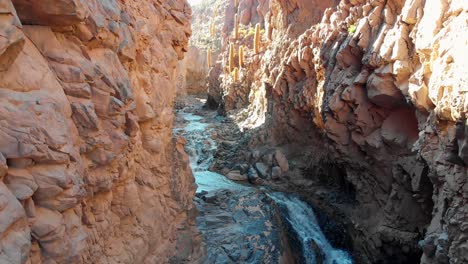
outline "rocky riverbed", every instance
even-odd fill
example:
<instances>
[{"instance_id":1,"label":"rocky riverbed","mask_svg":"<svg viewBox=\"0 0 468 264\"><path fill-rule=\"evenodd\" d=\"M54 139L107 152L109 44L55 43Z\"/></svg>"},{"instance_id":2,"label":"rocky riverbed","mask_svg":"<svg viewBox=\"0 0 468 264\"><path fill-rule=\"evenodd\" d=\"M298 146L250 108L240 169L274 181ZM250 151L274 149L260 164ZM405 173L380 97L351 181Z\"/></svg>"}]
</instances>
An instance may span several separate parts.
<instances>
[{"instance_id":1,"label":"rocky riverbed","mask_svg":"<svg viewBox=\"0 0 468 264\"><path fill-rule=\"evenodd\" d=\"M297 196L275 191L268 187L261 187L248 182L243 176L242 169L254 170L248 167L241 168L237 174L239 178L233 177L234 173L229 172L225 175L210 171L214 162L220 159L218 149L224 149L228 146L234 148L242 142L220 142L218 130L230 121L218 116L215 112L202 109L203 100L195 98L186 98L185 105L177 112L174 133L185 137L187 141L186 150L190 157L191 165L198 187L195 201L199 211L199 215L196 220L198 228L203 236L207 254L205 263L353 263L350 255L344 251L333 248L322 231L313 209ZM232 130L232 135L241 132ZM344 232L336 228L335 233Z\"/></svg>"}]
</instances>

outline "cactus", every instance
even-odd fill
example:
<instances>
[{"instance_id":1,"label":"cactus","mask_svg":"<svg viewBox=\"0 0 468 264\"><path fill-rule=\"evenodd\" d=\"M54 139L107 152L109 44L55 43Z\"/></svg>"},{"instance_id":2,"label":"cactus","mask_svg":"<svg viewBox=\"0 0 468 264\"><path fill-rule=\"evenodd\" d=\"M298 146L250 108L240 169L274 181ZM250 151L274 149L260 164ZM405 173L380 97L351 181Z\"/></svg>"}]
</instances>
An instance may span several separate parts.
<instances>
[{"instance_id":1,"label":"cactus","mask_svg":"<svg viewBox=\"0 0 468 264\"><path fill-rule=\"evenodd\" d=\"M239 37L239 19L238 14L235 14L234 29L234 35L235 39L238 39Z\"/></svg>"},{"instance_id":2,"label":"cactus","mask_svg":"<svg viewBox=\"0 0 468 264\"><path fill-rule=\"evenodd\" d=\"M216 34L216 27L214 22L212 22L210 28L210 34L212 38L214 38Z\"/></svg>"},{"instance_id":3,"label":"cactus","mask_svg":"<svg viewBox=\"0 0 468 264\"><path fill-rule=\"evenodd\" d=\"M234 68L234 46L231 42L229 49L229 72L233 72L232 71Z\"/></svg>"},{"instance_id":4,"label":"cactus","mask_svg":"<svg viewBox=\"0 0 468 264\"><path fill-rule=\"evenodd\" d=\"M232 75L234 82L237 82L239 78L239 71L237 67L235 67L232 73Z\"/></svg>"},{"instance_id":5,"label":"cactus","mask_svg":"<svg viewBox=\"0 0 468 264\"><path fill-rule=\"evenodd\" d=\"M207 63L208 69L210 69L212 64L212 55L211 48L209 48L207 52Z\"/></svg>"},{"instance_id":6,"label":"cactus","mask_svg":"<svg viewBox=\"0 0 468 264\"><path fill-rule=\"evenodd\" d=\"M244 63L244 46L242 45L240 46L239 47L239 53L238 51L239 59L239 68L242 68Z\"/></svg>"},{"instance_id":7,"label":"cactus","mask_svg":"<svg viewBox=\"0 0 468 264\"><path fill-rule=\"evenodd\" d=\"M257 23L255 29L254 46L254 53L257 54L259 53L260 47L260 29L261 31L260 25L261 24Z\"/></svg>"}]
</instances>

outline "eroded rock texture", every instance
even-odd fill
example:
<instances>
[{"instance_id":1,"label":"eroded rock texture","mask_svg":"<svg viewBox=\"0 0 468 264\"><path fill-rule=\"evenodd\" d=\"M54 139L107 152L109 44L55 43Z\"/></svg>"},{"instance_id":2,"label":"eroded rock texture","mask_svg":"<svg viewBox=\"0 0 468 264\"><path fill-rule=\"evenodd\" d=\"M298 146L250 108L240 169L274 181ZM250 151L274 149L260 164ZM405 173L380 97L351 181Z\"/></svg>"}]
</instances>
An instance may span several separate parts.
<instances>
[{"instance_id":1,"label":"eroded rock texture","mask_svg":"<svg viewBox=\"0 0 468 264\"><path fill-rule=\"evenodd\" d=\"M468 159L468 89L466 50L468 43L468 6L464 0L416 1L412 0L384 1L333 1L272 0L257 4L257 12L265 18L261 23L265 29L259 54L253 54L252 38L233 39L228 33L226 43L248 46L244 66L240 68L239 81L234 80L225 63L217 63L210 72L210 101L218 103L223 111L243 110L241 127L251 129L252 139L249 145L253 150L271 144L282 148L293 170L294 159L308 160L301 176L313 181L338 181L350 183L355 202L343 209L353 224L353 243L359 259L362 263L464 263L468 262L467 240ZM280 163L273 160L274 152L261 157L262 152L254 151L250 156L252 167L263 164L261 171L272 176L281 177ZM282 176L293 181L297 175L285 172ZM227 62L228 53L225 45L223 57ZM240 0L240 6L253 1Z\"/></svg>"},{"instance_id":2,"label":"eroded rock texture","mask_svg":"<svg viewBox=\"0 0 468 264\"><path fill-rule=\"evenodd\" d=\"M185 0L168 1L154 0L143 1L47 0L34 1L18 0L0 0L0 263L165 263L175 252L177 229L190 229L191 221L186 214L193 208L194 183L183 147L183 141L172 139L172 107L176 90L172 78L178 60L183 58L191 32L189 24L191 11Z\"/></svg>"},{"instance_id":3,"label":"eroded rock texture","mask_svg":"<svg viewBox=\"0 0 468 264\"><path fill-rule=\"evenodd\" d=\"M188 51L184 59L178 63L176 74L178 94L182 96L189 94L205 94L207 90L207 75L209 70L208 63L208 53L211 49L211 64L215 63L218 57L221 45L222 33L221 28L222 22L225 17L223 11L227 1L225 0L204 0L193 7L193 16L191 23L193 34L190 39Z\"/></svg>"}]
</instances>

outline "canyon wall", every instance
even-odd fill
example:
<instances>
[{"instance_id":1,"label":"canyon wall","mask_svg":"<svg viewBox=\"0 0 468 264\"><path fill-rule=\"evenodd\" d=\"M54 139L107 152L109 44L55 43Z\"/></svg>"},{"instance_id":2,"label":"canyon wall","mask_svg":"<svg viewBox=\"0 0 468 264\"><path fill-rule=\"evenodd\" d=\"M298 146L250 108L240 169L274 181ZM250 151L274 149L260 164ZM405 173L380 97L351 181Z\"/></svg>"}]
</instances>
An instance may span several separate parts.
<instances>
[{"instance_id":1,"label":"canyon wall","mask_svg":"<svg viewBox=\"0 0 468 264\"><path fill-rule=\"evenodd\" d=\"M188 51L186 55L183 60L178 63L176 71L176 79L177 91L178 95L183 96L189 94L201 94L206 93L206 76L208 73L207 58L207 54L206 50L201 49L195 46L189 46Z\"/></svg>"},{"instance_id":2,"label":"canyon wall","mask_svg":"<svg viewBox=\"0 0 468 264\"><path fill-rule=\"evenodd\" d=\"M194 182L183 146L184 140L172 138L173 104L176 91L173 78L177 62L184 57L191 32L190 25L191 9L185 0L149 0L145 1L51 0L30 1L22 0L0 0L0 245L0 263L167 263L176 251L178 230L191 230L193 226L193 208ZM179 249L178 259L188 258L192 252L189 241L185 241L189 248Z\"/></svg>"},{"instance_id":3,"label":"canyon wall","mask_svg":"<svg viewBox=\"0 0 468 264\"><path fill-rule=\"evenodd\" d=\"M205 0L193 6L193 14L191 23L193 34L190 39L188 51L184 59L178 63L176 74L178 95L197 94L206 94L207 90L207 77L209 69L208 64L208 51L211 50L211 64L214 64L218 59L219 52L224 31L220 28L225 18L224 10L227 0Z\"/></svg>"},{"instance_id":4,"label":"canyon wall","mask_svg":"<svg viewBox=\"0 0 468 264\"><path fill-rule=\"evenodd\" d=\"M290 1L278 0L262 1L240 0L239 11L231 4L226 7L226 16L234 11L241 14L247 5L263 18L261 46L258 55L253 51L252 36L232 37L232 27L226 27L222 58L210 71L209 95L210 103L219 105L220 111L230 113L251 138L249 146L251 152L242 154L256 171L290 182L298 182L311 192L315 190L312 186L332 184L339 187L339 196L350 196L351 202L341 204L341 211L348 220L356 258L363 263L468 263L467 223L468 180L468 88L466 50L468 43L468 6L464 0L395 0ZM239 65L239 79L235 80L228 66L230 42L236 47L242 45L246 47L244 65ZM268 166L259 170L257 165L260 160ZM264 148L268 145L277 147L271 151Z\"/></svg>"}]
</instances>

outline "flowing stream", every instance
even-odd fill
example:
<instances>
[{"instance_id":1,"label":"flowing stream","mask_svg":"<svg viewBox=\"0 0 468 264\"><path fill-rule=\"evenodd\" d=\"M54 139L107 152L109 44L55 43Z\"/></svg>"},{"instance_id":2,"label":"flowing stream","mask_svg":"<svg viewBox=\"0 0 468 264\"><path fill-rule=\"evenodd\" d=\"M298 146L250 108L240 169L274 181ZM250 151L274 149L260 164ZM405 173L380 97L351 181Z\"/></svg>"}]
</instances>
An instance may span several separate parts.
<instances>
[{"instance_id":1,"label":"flowing stream","mask_svg":"<svg viewBox=\"0 0 468 264\"><path fill-rule=\"evenodd\" d=\"M294 237L295 243L290 246L296 258L296 262L309 264L352 264L352 259L347 252L333 248L321 230L313 210L310 206L295 195L277 192L271 192L255 186L236 183L219 174L208 170L213 160L216 149L216 142L211 137L213 128L208 124L202 116L180 110L177 117L184 120L183 124L175 129L175 133L182 135L187 139L186 149L190 157L191 166L198 186L197 194L215 194L221 190L229 191L234 199L242 199L231 194L242 191L250 191L261 192L265 197L269 197L280 210L282 224L288 226L288 237ZM205 263L256 263L256 259L243 251L237 250L241 253L231 254L228 260L221 260L218 255ZM252 229L252 222L259 220L245 216L241 221L235 221L240 223L240 228ZM211 240L215 233L205 234L203 230L208 230L205 223L200 229L206 240ZM216 224L213 220L209 225L211 230L216 229ZM215 219L229 219L229 212L221 218ZM228 236L228 232L221 230L221 236ZM227 252L229 245L222 245L223 250ZM220 244L217 239L212 245L216 246ZM269 206L265 204L259 204L259 208ZM256 203L262 203L266 199L262 199ZM204 217L211 217L208 212ZM203 212L204 208L198 208ZM277 260L269 260L270 263ZM266 261L264 256L262 262ZM295 261L284 261L290 263Z\"/></svg>"}]
</instances>

